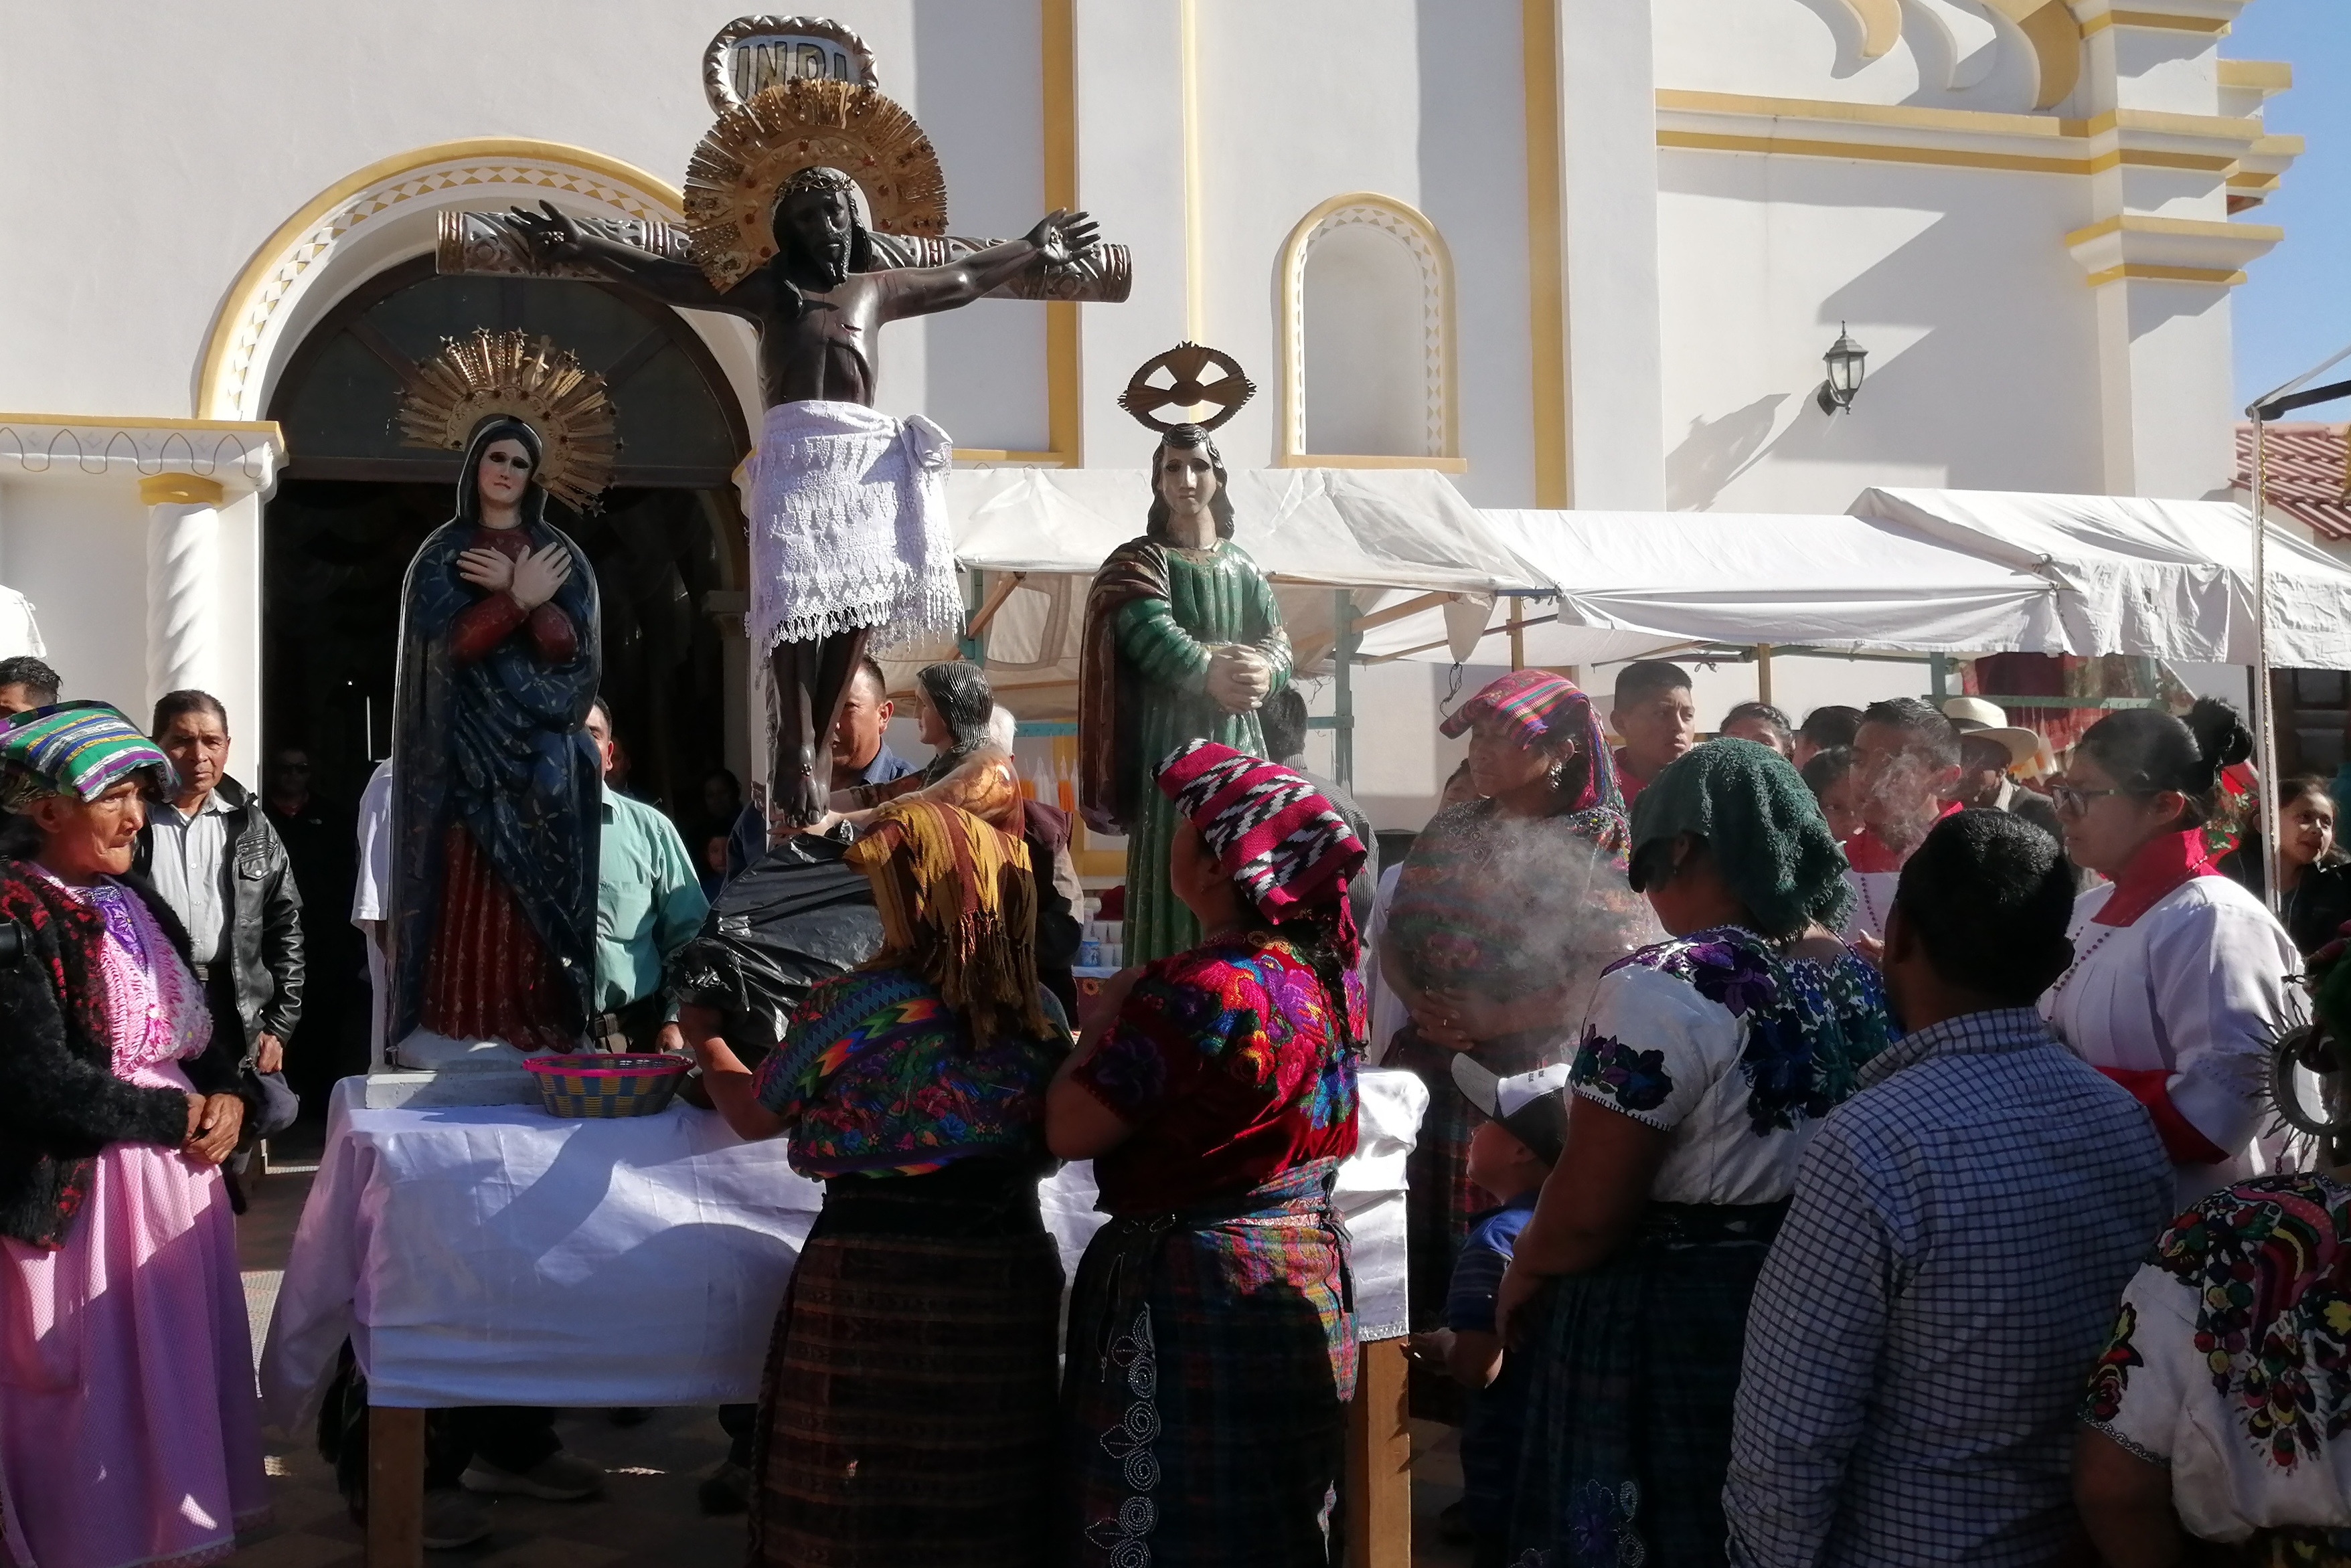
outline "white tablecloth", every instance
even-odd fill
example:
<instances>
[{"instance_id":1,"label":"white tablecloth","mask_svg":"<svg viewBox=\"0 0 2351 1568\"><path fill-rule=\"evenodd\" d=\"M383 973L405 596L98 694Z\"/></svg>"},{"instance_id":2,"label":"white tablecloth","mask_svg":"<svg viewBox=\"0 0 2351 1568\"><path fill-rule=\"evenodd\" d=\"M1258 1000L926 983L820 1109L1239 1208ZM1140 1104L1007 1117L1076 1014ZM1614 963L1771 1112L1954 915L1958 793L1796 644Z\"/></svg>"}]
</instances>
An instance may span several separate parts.
<instances>
[{"instance_id":1,"label":"white tablecloth","mask_svg":"<svg viewBox=\"0 0 2351 1568\"><path fill-rule=\"evenodd\" d=\"M493 1404L595 1407L708 1405L752 1400L782 1290L821 1201L821 1187L789 1169L784 1139L746 1145L715 1115L675 1104L657 1117L560 1121L527 1106L366 1110L361 1079L344 1080L331 1100L328 1145L296 1235L260 1365L261 1388L271 1420L290 1433L308 1422L343 1340L350 1338L375 1404L423 1407ZM1406 1331L1404 1165L1426 1107L1426 1089L1408 1073L1364 1073L1358 1153L1342 1167L1336 1194L1350 1228L1362 1339L1389 1338ZM1090 1164L1068 1166L1041 1185L1042 1210L1070 1272L1100 1222Z\"/></svg>"}]
</instances>

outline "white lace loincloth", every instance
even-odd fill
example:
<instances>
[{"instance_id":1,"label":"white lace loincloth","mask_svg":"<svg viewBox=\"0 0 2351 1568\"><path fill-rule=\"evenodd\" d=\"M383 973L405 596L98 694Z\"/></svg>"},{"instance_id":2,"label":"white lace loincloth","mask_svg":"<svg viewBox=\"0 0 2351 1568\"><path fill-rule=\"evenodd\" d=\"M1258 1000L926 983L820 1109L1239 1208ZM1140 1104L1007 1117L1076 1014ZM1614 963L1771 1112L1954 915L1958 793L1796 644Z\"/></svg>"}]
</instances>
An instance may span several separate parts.
<instances>
[{"instance_id":1,"label":"white lace loincloth","mask_svg":"<svg viewBox=\"0 0 2351 1568\"><path fill-rule=\"evenodd\" d=\"M862 628L872 628L875 647L959 632L963 618L945 495L945 475L951 463L951 440L935 423L917 415L902 421L859 405L829 400L782 403L767 410L760 441L748 464L752 646L762 658L778 645Z\"/></svg>"}]
</instances>

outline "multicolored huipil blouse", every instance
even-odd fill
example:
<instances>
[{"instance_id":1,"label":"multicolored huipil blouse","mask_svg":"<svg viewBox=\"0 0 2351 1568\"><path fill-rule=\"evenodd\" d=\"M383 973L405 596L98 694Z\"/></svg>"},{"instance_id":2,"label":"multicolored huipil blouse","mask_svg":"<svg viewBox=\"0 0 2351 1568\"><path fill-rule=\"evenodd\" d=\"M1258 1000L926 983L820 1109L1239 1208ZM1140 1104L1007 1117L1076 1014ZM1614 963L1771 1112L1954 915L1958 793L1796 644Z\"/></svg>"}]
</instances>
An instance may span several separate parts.
<instances>
[{"instance_id":1,"label":"multicolored huipil blouse","mask_svg":"<svg viewBox=\"0 0 2351 1568\"><path fill-rule=\"evenodd\" d=\"M817 984L795 1011L785 1039L761 1064L755 1080L756 1096L790 1128L789 1161L794 1169L815 1179L853 1175L917 1175L976 1156L1043 1159L1042 1118L1046 1086L1071 1044L1060 1006L1047 993L1042 1004L1052 1029L1048 1037L1007 1036L979 1041L927 981L895 968L852 972Z\"/></svg>"},{"instance_id":2,"label":"multicolored huipil blouse","mask_svg":"<svg viewBox=\"0 0 2351 1568\"><path fill-rule=\"evenodd\" d=\"M1741 928L1723 927L1656 943L1613 966L1599 981L1572 1074L1576 1093L1673 1137L1650 1193L1653 1201L1708 1205L1761 1205L1788 1198L1803 1147L1817 1122L1855 1090L1859 1067L1886 1047L1896 1033L1877 971L1849 952L1831 961L1788 958L1762 938Z\"/></svg>"},{"instance_id":3,"label":"multicolored huipil blouse","mask_svg":"<svg viewBox=\"0 0 2351 1568\"><path fill-rule=\"evenodd\" d=\"M2297 1171L2238 1183L2210 1194L2174 1220L2125 1292L2112 1336L2079 1409L2083 1421L2138 1457L2169 1469L2174 1507L2188 1532L2203 1540L2282 1547L2258 1561L2341 1563L2351 1551L2351 1189L2315 1172Z\"/></svg>"},{"instance_id":4,"label":"multicolored huipil blouse","mask_svg":"<svg viewBox=\"0 0 2351 1568\"><path fill-rule=\"evenodd\" d=\"M1223 936L1145 966L1095 1053L1072 1075L1135 1131L1130 1138L1093 1162L1102 1209L1115 1215L1176 1210L1243 1194L1308 1161L1353 1154L1357 1137L1357 1059L1343 1042L1361 1037L1364 1002L1359 979L1352 969L1341 971L1353 1028L1340 1028L1317 971L1277 929Z\"/></svg>"}]
</instances>

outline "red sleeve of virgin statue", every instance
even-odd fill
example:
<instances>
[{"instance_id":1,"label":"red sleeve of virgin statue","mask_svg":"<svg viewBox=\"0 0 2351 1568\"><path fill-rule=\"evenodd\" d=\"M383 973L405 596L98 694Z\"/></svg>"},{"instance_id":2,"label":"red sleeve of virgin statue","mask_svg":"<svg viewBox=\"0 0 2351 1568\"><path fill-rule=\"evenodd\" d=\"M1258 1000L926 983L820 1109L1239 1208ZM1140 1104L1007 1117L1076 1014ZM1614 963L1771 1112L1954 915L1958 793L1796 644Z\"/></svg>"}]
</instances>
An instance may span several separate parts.
<instances>
[{"instance_id":1,"label":"red sleeve of virgin statue","mask_svg":"<svg viewBox=\"0 0 2351 1568\"><path fill-rule=\"evenodd\" d=\"M459 613L452 623L450 643L455 658L463 664L479 660L524 621L526 612L508 592L500 591L490 595Z\"/></svg>"},{"instance_id":2,"label":"red sleeve of virgin statue","mask_svg":"<svg viewBox=\"0 0 2351 1568\"><path fill-rule=\"evenodd\" d=\"M2211 1164L2226 1160L2230 1154L2217 1147L2188 1120L2168 1097L2168 1082L2172 1074L2167 1069L2126 1069L2102 1066L2096 1070L2119 1085L2149 1112L2166 1153L2175 1164Z\"/></svg>"},{"instance_id":3,"label":"red sleeve of virgin statue","mask_svg":"<svg viewBox=\"0 0 2351 1568\"><path fill-rule=\"evenodd\" d=\"M577 637L569 617L551 601L540 605L530 613L528 624L533 642L541 659L549 664L569 663L577 652Z\"/></svg>"},{"instance_id":4,"label":"red sleeve of virgin statue","mask_svg":"<svg viewBox=\"0 0 2351 1568\"><path fill-rule=\"evenodd\" d=\"M476 662L519 626L527 624L537 653L546 663L563 664L575 658L578 638L568 616L552 603L539 605L527 616L509 593L498 592L459 613L452 628L451 646L460 663Z\"/></svg>"}]
</instances>

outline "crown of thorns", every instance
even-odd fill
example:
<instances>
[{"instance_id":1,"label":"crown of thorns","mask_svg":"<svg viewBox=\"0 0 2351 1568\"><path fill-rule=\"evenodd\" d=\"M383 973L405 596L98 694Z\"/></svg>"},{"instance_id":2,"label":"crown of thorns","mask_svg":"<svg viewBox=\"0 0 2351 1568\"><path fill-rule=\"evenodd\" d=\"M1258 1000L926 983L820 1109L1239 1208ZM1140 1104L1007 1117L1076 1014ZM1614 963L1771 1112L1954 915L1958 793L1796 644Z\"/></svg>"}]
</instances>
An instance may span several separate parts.
<instances>
[{"instance_id":1,"label":"crown of thorns","mask_svg":"<svg viewBox=\"0 0 2351 1568\"><path fill-rule=\"evenodd\" d=\"M780 187L779 195L788 195L809 192L846 192L854 188L855 182L850 175L837 169L818 165L800 170L789 178Z\"/></svg>"}]
</instances>

